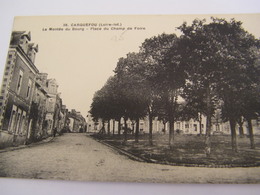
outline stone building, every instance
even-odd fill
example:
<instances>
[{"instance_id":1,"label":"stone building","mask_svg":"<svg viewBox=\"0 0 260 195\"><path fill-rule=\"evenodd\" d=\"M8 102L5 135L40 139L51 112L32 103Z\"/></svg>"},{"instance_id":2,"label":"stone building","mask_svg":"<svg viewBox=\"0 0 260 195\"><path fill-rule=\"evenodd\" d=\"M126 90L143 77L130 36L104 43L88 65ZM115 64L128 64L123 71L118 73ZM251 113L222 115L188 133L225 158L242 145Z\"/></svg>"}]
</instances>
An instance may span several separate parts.
<instances>
[{"instance_id":1,"label":"stone building","mask_svg":"<svg viewBox=\"0 0 260 195\"><path fill-rule=\"evenodd\" d=\"M42 73L41 73L37 75L35 83L35 88L33 92L33 98L31 106L31 111L29 116L29 120L32 121L29 127L28 132L28 136L29 142L40 140L48 136L47 131L47 124L45 119L45 117L46 119L48 98L49 98L48 93L46 89L46 84L44 78L42 78Z\"/></svg>"},{"instance_id":2,"label":"stone building","mask_svg":"<svg viewBox=\"0 0 260 195\"><path fill-rule=\"evenodd\" d=\"M69 127L69 131L72 132L86 132L87 125L86 122L85 118L82 116L80 112L78 112L74 109L73 109L68 113Z\"/></svg>"},{"instance_id":3,"label":"stone building","mask_svg":"<svg viewBox=\"0 0 260 195\"><path fill-rule=\"evenodd\" d=\"M53 128L56 128L57 130L57 132L61 132L62 128L63 130L64 124L64 114L62 112L62 100L59 93L58 95L57 93L55 107L53 118Z\"/></svg>"},{"instance_id":4,"label":"stone building","mask_svg":"<svg viewBox=\"0 0 260 195\"><path fill-rule=\"evenodd\" d=\"M55 113L55 109L57 105L56 104L58 92L58 85L55 79L47 79L46 82L46 86L49 98L48 97L47 109L46 119L47 125L47 131L50 136L53 132L53 128L55 128L56 127L54 123L55 118L57 118L57 113Z\"/></svg>"},{"instance_id":5,"label":"stone building","mask_svg":"<svg viewBox=\"0 0 260 195\"><path fill-rule=\"evenodd\" d=\"M38 51L38 46L31 43L30 44L31 38L30 32L20 31L16 31L12 33L12 34L5 68L3 78L1 90L0 101L0 107L1 105L0 114L0 142L1 147L12 145L14 144L17 145L25 142L27 138L28 134L28 126L30 126L32 121L29 121L29 117L31 109L32 99L32 91L34 90L36 77L39 72L34 63L36 54Z\"/></svg>"},{"instance_id":6,"label":"stone building","mask_svg":"<svg viewBox=\"0 0 260 195\"><path fill-rule=\"evenodd\" d=\"M200 134L200 125L201 127L201 133L204 134L206 133L206 116L202 115L201 118L201 123L197 120L193 119L185 120L177 120L174 124L174 129L176 133L185 134L193 134L195 135ZM230 135L230 126L229 122L222 121L219 117L215 116L216 117L212 117L212 121L211 134L221 134ZM163 134L169 134L169 122L165 123L164 122L155 117L152 128L154 133ZM88 132L92 132L99 133L103 126L101 118L97 121L93 121L90 113L87 117ZM143 118L145 119L140 120L139 125L139 134L149 134L149 121L147 117ZM110 120L110 124L106 121L104 125L106 134L109 130L112 135L113 127L116 135L118 132L118 121ZM260 125L259 120L252 120L252 123L255 135L260 135ZM135 131L136 127L136 123L128 119L127 124L128 129L131 129ZM244 130L244 134L248 136L248 126L245 121L242 126ZM121 117L121 134L123 133L124 125L124 121ZM237 135L239 135L239 127L240 126L236 125Z\"/></svg>"},{"instance_id":7,"label":"stone building","mask_svg":"<svg viewBox=\"0 0 260 195\"><path fill-rule=\"evenodd\" d=\"M64 119L64 115L62 111L62 100L58 93L58 85L55 79L48 79L48 73L40 73L35 64L35 58L38 51L38 46L31 42L31 36L30 32L20 31L14 31L12 34L2 82L0 98L0 148L34 142L52 135L53 131L53 127L58 127L61 129L65 123L62 119Z\"/></svg>"},{"instance_id":8,"label":"stone building","mask_svg":"<svg viewBox=\"0 0 260 195\"><path fill-rule=\"evenodd\" d=\"M62 105L61 108L61 117L59 123L60 121L60 128L62 133L64 133L69 132L69 123L68 114L69 112L67 108L66 109L66 105Z\"/></svg>"}]
</instances>

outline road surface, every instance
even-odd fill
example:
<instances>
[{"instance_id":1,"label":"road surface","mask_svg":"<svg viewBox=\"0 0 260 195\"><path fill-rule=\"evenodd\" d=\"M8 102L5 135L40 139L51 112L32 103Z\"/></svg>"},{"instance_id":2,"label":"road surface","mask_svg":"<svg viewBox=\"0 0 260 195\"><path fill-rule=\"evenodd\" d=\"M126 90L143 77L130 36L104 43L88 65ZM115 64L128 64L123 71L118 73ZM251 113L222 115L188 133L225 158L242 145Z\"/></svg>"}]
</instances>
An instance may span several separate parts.
<instances>
[{"instance_id":1,"label":"road surface","mask_svg":"<svg viewBox=\"0 0 260 195\"><path fill-rule=\"evenodd\" d=\"M83 134L66 134L62 136L56 137L50 142L22 149L0 153L0 176L3 177L29 178L61 180L96 181L139 182L182 183L260 183L260 167L254 168L214 168L173 166L139 162L132 160L125 156L120 154L115 150L102 144Z\"/></svg>"}]
</instances>

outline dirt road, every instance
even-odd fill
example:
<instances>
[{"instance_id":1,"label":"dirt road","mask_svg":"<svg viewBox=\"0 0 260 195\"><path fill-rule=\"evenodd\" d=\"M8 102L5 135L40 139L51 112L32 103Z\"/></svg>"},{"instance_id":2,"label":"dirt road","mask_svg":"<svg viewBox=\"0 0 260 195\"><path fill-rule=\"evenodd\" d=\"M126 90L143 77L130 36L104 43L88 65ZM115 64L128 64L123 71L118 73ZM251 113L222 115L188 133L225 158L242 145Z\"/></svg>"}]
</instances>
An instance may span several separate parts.
<instances>
[{"instance_id":1,"label":"dirt road","mask_svg":"<svg viewBox=\"0 0 260 195\"><path fill-rule=\"evenodd\" d=\"M135 161L102 144L83 134L67 134L55 138L51 142L31 147L18 150L0 153L0 177L7 177L28 178L49 179L71 180L90 181L113 181L134 182L189 183L260 183L260 167L254 168L214 168L192 167L184 167L144 163Z\"/></svg>"}]
</instances>

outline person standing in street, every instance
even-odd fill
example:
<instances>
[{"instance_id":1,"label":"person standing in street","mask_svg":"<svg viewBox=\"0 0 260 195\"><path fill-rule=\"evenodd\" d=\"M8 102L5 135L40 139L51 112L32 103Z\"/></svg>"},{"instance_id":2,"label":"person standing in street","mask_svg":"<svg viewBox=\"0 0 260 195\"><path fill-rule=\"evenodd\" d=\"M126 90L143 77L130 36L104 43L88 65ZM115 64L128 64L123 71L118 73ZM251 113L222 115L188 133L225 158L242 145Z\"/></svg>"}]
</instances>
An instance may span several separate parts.
<instances>
[{"instance_id":1,"label":"person standing in street","mask_svg":"<svg viewBox=\"0 0 260 195\"><path fill-rule=\"evenodd\" d=\"M53 137L55 137L57 132L57 128L56 126L53 130Z\"/></svg>"}]
</instances>

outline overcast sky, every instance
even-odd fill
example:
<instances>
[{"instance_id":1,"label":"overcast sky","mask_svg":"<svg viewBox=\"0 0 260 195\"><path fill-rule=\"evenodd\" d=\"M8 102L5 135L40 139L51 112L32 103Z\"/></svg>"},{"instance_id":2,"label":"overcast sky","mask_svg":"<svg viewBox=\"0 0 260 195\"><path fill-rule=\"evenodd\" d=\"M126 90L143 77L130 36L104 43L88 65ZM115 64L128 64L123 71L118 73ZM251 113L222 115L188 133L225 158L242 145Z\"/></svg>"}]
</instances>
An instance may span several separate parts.
<instances>
[{"instance_id":1,"label":"overcast sky","mask_svg":"<svg viewBox=\"0 0 260 195\"><path fill-rule=\"evenodd\" d=\"M86 116L91 104L94 93L104 85L109 76L113 75L113 72L120 57L125 57L128 52L137 52L142 42L147 38L163 33L172 33L181 34L176 28L186 21L190 24L193 19L197 18L201 19L206 18L210 21L207 15L181 15L177 16L76 16L26 17L17 17L14 22L13 30L26 31L31 31L32 42L39 44L39 51L37 55L35 64L41 72L45 72L49 74L49 78L55 78L59 85L59 91L65 105L70 109L76 109ZM260 37L260 26L259 28L260 15L218 15L229 20L232 17L243 22L243 27L258 38ZM71 25L78 23L91 23L98 24L119 23L124 30L90 30L90 27L83 27L89 29L82 31L73 31ZM63 31L49 31L50 28L63 28ZM64 24L68 25L71 31L65 31ZM135 31L135 27L142 28ZM128 27L132 27L132 30L127 30ZM43 28L47 28L48 30L44 32Z\"/></svg>"}]
</instances>

